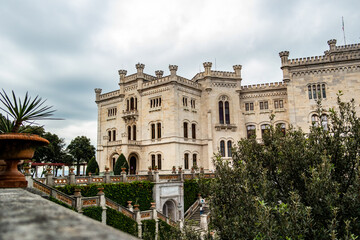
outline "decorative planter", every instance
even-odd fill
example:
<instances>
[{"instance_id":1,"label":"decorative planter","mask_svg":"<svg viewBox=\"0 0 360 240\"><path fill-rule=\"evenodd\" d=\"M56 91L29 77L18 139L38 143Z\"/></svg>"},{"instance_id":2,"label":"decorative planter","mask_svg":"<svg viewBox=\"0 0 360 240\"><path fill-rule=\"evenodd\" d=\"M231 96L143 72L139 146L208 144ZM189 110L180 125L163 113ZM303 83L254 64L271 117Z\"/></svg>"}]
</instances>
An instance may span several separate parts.
<instances>
[{"instance_id":1,"label":"decorative planter","mask_svg":"<svg viewBox=\"0 0 360 240\"><path fill-rule=\"evenodd\" d=\"M123 174L124 173L125 173L126 168L121 168Z\"/></svg>"},{"instance_id":2,"label":"decorative planter","mask_svg":"<svg viewBox=\"0 0 360 240\"><path fill-rule=\"evenodd\" d=\"M29 134L15 133L7 133L5 134L0 134L0 158L6 162L6 169L0 173L0 188L14 188L27 187L27 182L24 175L17 170L17 164L22 160L30 159L34 156L35 148L49 144L49 141L36 135Z\"/></svg>"}]
</instances>

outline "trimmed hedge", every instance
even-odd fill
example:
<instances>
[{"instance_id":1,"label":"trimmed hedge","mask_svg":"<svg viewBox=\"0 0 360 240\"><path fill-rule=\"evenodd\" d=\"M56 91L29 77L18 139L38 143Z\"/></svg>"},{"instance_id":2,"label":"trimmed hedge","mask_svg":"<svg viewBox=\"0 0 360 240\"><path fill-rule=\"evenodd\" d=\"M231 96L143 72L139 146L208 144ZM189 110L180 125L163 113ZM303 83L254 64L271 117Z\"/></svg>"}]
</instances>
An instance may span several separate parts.
<instances>
[{"instance_id":1,"label":"trimmed hedge","mask_svg":"<svg viewBox=\"0 0 360 240\"><path fill-rule=\"evenodd\" d=\"M175 239L179 239L179 237L181 234L180 230L177 228L173 227L165 222L159 219L159 239L162 240Z\"/></svg>"},{"instance_id":2,"label":"trimmed hedge","mask_svg":"<svg viewBox=\"0 0 360 240\"><path fill-rule=\"evenodd\" d=\"M202 178L198 179L184 180L184 212L197 200L198 196L199 192L203 198L207 197L209 194L208 190L209 188L209 184L211 184L212 179L204 179Z\"/></svg>"},{"instance_id":3,"label":"trimmed hedge","mask_svg":"<svg viewBox=\"0 0 360 240\"><path fill-rule=\"evenodd\" d=\"M106 197L118 203L123 206L127 206L127 201L133 201L133 205L136 201L140 206L140 211L149 210L151 206L153 191L154 182L146 181L136 181L128 183L104 184L93 184L82 186L70 185L66 185L62 187L55 187L60 191L65 193L69 195L73 195L75 187L81 188L81 194L85 197L96 196L98 192L98 187L104 187L104 192Z\"/></svg>"},{"instance_id":4,"label":"trimmed hedge","mask_svg":"<svg viewBox=\"0 0 360 240\"><path fill-rule=\"evenodd\" d=\"M155 220L143 220L142 223L142 236L144 240L153 240L155 239L155 235L156 225Z\"/></svg>"},{"instance_id":5,"label":"trimmed hedge","mask_svg":"<svg viewBox=\"0 0 360 240\"><path fill-rule=\"evenodd\" d=\"M62 206L72 210L76 212L78 211L73 207L66 204L53 197L50 196L48 199L53 202L58 204Z\"/></svg>"},{"instance_id":6,"label":"trimmed hedge","mask_svg":"<svg viewBox=\"0 0 360 240\"><path fill-rule=\"evenodd\" d=\"M123 214L113 209L109 208L107 208L107 212L106 213L107 215L106 224L113 227L125 232L126 232L132 235L137 236L138 232L137 227L137 222Z\"/></svg>"},{"instance_id":7,"label":"trimmed hedge","mask_svg":"<svg viewBox=\"0 0 360 240\"><path fill-rule=\"evenodd\" d=\"M102 208L100 207L87 207L82 209L83 211L83 215L87 216L91 218L101 222L102 220Z\"/></svg>"}]
</instances>

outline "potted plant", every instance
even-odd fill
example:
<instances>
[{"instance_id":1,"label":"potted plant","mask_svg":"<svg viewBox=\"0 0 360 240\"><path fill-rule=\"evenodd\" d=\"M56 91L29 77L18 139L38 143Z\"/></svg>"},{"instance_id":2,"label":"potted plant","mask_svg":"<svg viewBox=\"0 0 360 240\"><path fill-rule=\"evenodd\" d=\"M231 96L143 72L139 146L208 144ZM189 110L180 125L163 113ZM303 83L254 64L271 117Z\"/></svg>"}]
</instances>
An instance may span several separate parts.
<instances>
[{"instance_id":1,"label":"potted plant","mask_svg":"<svg viewBox=\"0 0 360 240\"><path fill-rule=\"evenodd\" d=\"M49 119L49 118L55 110L51 110L52 106L44 106L45 100L37 96L33 99L26 93L23 101L15 96L15 94L12 90L12 98L8 96L4 90L0 94L0 101L3 106L0 106L0 109L8 116L0 116L0 159L4 160L6 164L6 167L4 171L0 173L0 188L26 187L27 183L25 176L18 171L17 166L20 160L31 159L33 156L36 147L43 146L49 144L47 140L36 135L27 133L23 133L35 120Z\"/></svg>"},{"instance_id":2,"label":"potted plant","mask_svg":"<svg viewBox=\"0 0 360 240\"><path fill-rule=\"evenodd\" d=\"M174 165L172 168L172 173L175 174L176 172L176 167Z\"/></svg>"}]
</instances>

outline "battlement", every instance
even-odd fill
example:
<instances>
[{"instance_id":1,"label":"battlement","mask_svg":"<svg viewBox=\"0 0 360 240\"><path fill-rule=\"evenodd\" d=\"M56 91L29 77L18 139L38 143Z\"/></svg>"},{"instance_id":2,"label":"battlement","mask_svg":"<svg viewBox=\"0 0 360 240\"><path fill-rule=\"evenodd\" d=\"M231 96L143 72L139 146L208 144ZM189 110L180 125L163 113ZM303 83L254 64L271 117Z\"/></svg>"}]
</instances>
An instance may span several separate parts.
<instances>
[{"instance_id":1,"label":"battlement","mask_svg":"<svg viewBox=\"0 0 360 240\"><path fill-rule=\"evenodd\" d=\"M274 82L270 83L265 83L259 84L247 85L241 86L241 90L255 90L262 89L260 90L267 89L282 88L286 87L286 84L282 82Z\"/></svg>"},{"instance_id":2,"label":"battlement","mask_svg":"<svg viewBox=\"0 0 360 240\"><path fill-rule=\"evenodd\" d=\"M289 53L288 51L283 51L279 53L281 60L282 67L287 66L294 66L314 64L329 63L329 62L342 61L347 60L360 59L360 43L340 46L336 46L336 39L332 39L327 42L329 46L329 50L325 51L323 56L316 56L300 58L292 59L288 59Z\"/></svg>"},{"instance_id":3,"label":"battlement","mask_svg":"<svg viewBox=\"0 0 360 240\"><path fill-rule=\"evenodd\" d=\"M133 74L125 77L125 82L128 82L136 80L138 78L138 74L136 73ZM156 77L148 74L143 73L143 76L142 77L147 81L152 81L156 79Z\"/></svg>"},{"instance_id":4,"label":"battlement","mask_svg":"<svg viewBox=\"0 0 360 240\"><path fill-rule=\"evenodd\" d=\"M142 85L143 88L148 88L160 85L174 81L174 80L170 75L162 78L156 79L148 82L144 82ZM191 80L184 78L185 77L176 76L176 82L193 87L198 88L200 87L200 84Z\"/></svg>"},{"instance_id":5,"label":"battlement","mask_svg":"<svg viewBox=\"0 0 360 240\"><path fill-rule=\"evenodd\" d=\"M99 100L101 101L109 99L116 97L118 97L120 94L120 90L116 90L114 91L102 94L99 96Z\"/></svg>"},{"instance_id":6,"label":"battlement","mask_svg":"<svg viewBox=\"0 0 360 240\"><path fill-rule=\"evenodd\" d=\"M222 71L213 71L213 69L210 73L210 77L230 78L236 78L240 77L234 72ZM205 77L206 76L205 72L201 72L199 73L198 73L190 80L193 81L193 82L199 79L201 79Z\"/></svg>"}]
</instances>

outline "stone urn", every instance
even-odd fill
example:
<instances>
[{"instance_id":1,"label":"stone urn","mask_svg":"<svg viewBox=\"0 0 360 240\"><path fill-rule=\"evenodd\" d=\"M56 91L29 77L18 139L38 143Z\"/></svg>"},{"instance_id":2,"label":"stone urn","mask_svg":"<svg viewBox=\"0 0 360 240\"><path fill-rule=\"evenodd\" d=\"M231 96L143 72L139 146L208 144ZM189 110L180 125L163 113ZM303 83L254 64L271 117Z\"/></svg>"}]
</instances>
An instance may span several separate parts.
<instances>
[{"instance_id":1,"label":"stone urn","mask_svg":"<svg viewBox=\"0 0 360 240\"><path fill-rule=\"evenodd\" d=\"M0 188L22 188L27 187L27 182L24 175L18 171L17 166L20 161L30 159L34 156L35 148L49 144L49 141L37 135L30 134L16 133L7 133L5 134L0 134L0 159L4 160L6 164L5 170L0 173Z\"/></svg>"}]
</instances>

